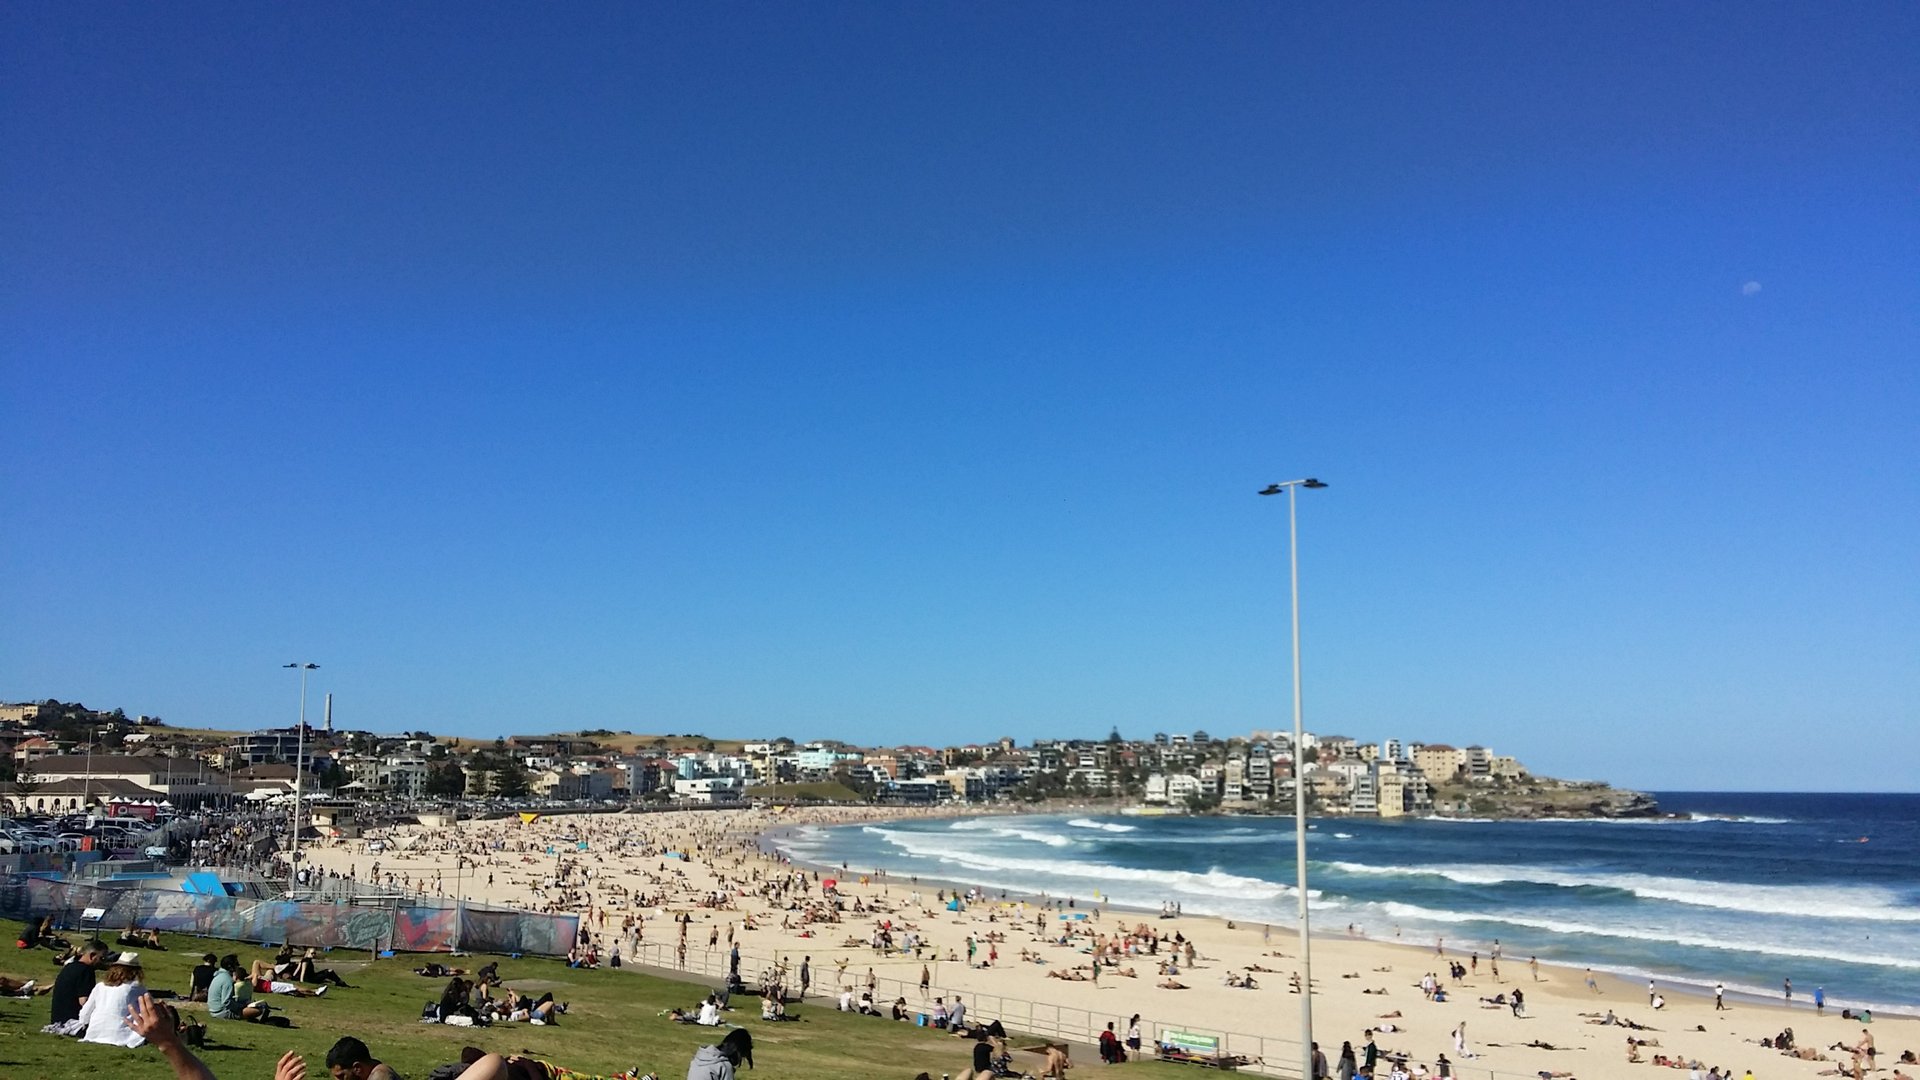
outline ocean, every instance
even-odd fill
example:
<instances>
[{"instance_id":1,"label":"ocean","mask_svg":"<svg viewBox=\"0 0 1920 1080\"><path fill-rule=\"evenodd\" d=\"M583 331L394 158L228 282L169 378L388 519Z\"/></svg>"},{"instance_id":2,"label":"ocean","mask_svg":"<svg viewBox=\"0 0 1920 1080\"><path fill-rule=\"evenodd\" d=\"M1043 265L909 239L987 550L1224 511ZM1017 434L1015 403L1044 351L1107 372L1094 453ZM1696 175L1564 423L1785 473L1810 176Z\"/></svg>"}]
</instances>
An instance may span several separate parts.
<instances>
[{"instance_id":1,"label":"ocean","mask_svg":"<svg viewBox=\"0 0 1920 1080\"><path fill-rule=\"evenodd\" d=\"M1368 937L1430 947L1443 935L1449 954L1501 944L1505 964L1523 964L1526 957L1702 988L1723 980L1730 993L1781 998L1783 980L1791 977L1797 1001L1823 986L1831 1005L1920 1013L1920 794L1749 794L1656 792L1670 819L1543 821L1317 818L1308 825L1309 899L1316 933L1345 934L1349 925ZM1294 836L1291 818L1060 815L919 820L839 827L804 827L778 841L797 861L1001 889L1155 910L1165 901L1179 901L1185 910L1294 932Z\"/></svg>"}]
</instances>

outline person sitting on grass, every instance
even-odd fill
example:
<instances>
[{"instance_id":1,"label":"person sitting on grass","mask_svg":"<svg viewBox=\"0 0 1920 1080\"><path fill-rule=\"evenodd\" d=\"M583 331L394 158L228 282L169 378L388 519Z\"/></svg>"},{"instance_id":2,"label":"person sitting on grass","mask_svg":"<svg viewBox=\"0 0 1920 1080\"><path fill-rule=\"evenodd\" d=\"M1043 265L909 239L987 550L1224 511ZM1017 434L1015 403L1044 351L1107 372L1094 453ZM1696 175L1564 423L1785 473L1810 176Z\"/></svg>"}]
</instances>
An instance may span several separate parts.
<instances>
[{"instance_id":1,"label":"person sitting on grass","mask_svg":"<svg viewBox=\"0 0 1920 1080\"><path fill-rule=\"evenodd\" d=\"M745 1028L737 1028L730 1031L718 1044L700 1047L692 1058L686 1080L735 1080L736 1069L743 1061L750 1070L753 1066L751 1034Z\"/></svg>"},{"instance_id":2,"label":"person sitting on grass","mask_svg":"<svg viewBox=\"0 0 1920 1080\"><path fill-rule=\"evenodd\" d=\"M195 966L190 972L190 1001L205 1002L210 985L219 968L216 956L210 953L203 955L201 964Z\"/></svg>"},{"instance_id":3,"label":"person sitting on grass","mask_svg":"<svg viewBox=\"0 0 1920 1080\"><path fill-rule=\"evenodd\" d=\"M347 1036L338 1040L328 1052L324 1063L333 1080L400 1080L392 1068L373 1057L367 1045L358 1038Z\"/></svg>"},{"instance_id":4,"label":"person sitting on grass","mask_svg":"<svg viewBox=\"0 0 1920 1080\"><path fill-rule=\"evenodd\" d=\"M107 950L101 943L89 943L79 949L75 956L64 963L55 979L51 1000L50 1023L44 1030L50 1033L65 1035L78 1035L82 1029L79 1017L84 1003L94 991L97 970L106 960Z\"/></svg>"},{"instance_id":5,"label":"person sitting on grass","mask_svg":"<svg viewBox=\"0 0 1920 1080\"><path fill-rule=\"evenodd\" d=\"M165 951L165 947L161 943L157 932L152 930L143 930L131 924L118 935L117 943L123 945L137 946L148 949Z\"/></svg>"},{"instance_id":6,"label":"person sitting on grass","mask_svg":"<svg viewBox=\"0 0 1920 1080\"><path fill-rule=\"evenodd\" d=\"M775 1022L788 1021L797 1021L798 1017L789 1015L784 1004L779 999L773 988L769 987L762 998L762 1008L761 1012L762 1020Z\"/></svg>"},{"instance_id":7,"label":"person sitting on grass","mask_svg":"<svg viewBox=\"0 0 1920 1080\"><path fill-rule=\"evenodd\" d=\"M463 979L457 976L452 978L443 990L438 1006L439 1020L443 1023L456 1016L463 1017L475 1023L479 1022L480 1017L469 1002L469 984ZM326 987L321 987L323 993Z\"/></svg>"},{"instance_id":8,"label":"person sitting on grass","mask_svg":"<svg viewBox=\"0 0 1920 1080\"><path fill-rule=\"evenodd\" d=\"M350 988L335 970L317 967L318 954L314 948L310 947L298 958L276 965L275 971L295 982L312 983L325 983Z\"/></svg>"},{"instance_id":9,"label":"person sitting on grass","mask_svg":"<svg viewBox=\"0 0 1920 1080\"><path fill-rule=\"evenodd\" d=\"M125 1023L131 1002L150 996L143 982L143 968L137 953L124 952L114 956L108 964L104 985L97 987L87 998L78 1018L84 1030L82 1041L130 1048L139 1046L144 1040Z\"/></svg>"},{"instance_id":10,"label":"person sitting on grass","mask_svg":"<svg viewBox=\"0 0 1920 1080\"><path fill-rule=\"evenodd\" d=\"M209 985L207 1001L211 1018L264 1022L271 1016L271 1007L263 1003L252 1003L252 985L241 973L237 954L227 954L220 959L219 968Z\"/></svg>"},{"instance_id":11,"label":"person sitting on grass","mask_svg":"<svg viewBox=\"0 0 1920 1080\"><path fill-rule=\"evenodd\" d=\"M63 954L62 962L66 962L64 955L71 947L67 940L59 937L55 932L53 917L49 915L35 921L23 924L22 934L16 942L17 948L26 949L44 947L56 950Z\"/></svg>"}]
</instances>

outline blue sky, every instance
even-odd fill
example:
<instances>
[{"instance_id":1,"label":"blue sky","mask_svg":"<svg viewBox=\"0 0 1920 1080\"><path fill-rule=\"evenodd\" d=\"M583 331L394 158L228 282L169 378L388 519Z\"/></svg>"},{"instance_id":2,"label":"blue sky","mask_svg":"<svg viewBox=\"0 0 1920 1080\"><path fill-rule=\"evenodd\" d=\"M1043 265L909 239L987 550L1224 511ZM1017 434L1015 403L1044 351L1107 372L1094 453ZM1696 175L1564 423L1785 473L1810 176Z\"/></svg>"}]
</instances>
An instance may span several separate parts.
<instances>
[{"instance_id":1,"label":"blue sky","mask_svg":"<svg viewBox=\"0 0 1920 1080\"><path fill-rule=\"evenodd\" d=\"M1489 744L1543 771L1659 788L1911 790L1920 724L1920 10L1909 4L1071 4L13 5L0 38L0 333L6 421L0 699L56 697L218 727L290 723L297 691L284 661L312 659L344 725L484 734L585 727L893 742L1268 727L1289 723L1284 503L1253 494L1270 480L1325 478L1301 503L1307 721L1317 731Z\"/></svg>"}]
</instances>

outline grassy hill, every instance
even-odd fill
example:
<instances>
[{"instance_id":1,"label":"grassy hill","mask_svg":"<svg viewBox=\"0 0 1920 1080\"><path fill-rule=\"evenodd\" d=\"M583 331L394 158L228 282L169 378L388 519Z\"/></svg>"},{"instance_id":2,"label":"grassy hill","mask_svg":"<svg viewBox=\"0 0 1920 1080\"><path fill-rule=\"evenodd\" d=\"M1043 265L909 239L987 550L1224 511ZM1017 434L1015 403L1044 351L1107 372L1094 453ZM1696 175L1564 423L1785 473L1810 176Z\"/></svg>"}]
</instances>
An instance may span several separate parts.
<instances>
[{"instance_id":1,"label":"grassy hill","mask_svg":"<svg viewBox=\"0 0 1920 1080\"><path fill-rule=\"evenodd\" d=\"M601 1075L636 1066L670 1080L683 1075L696 1047L717 1041L720 1031L673 1023L660 1014L669 1007L694 1005L708 987L624 970L575 970L553 960L501 960L502 977L520 989L549 990L571 1007L558 1026L498 1025L491 1028L463 1028L417 1022L423 1003L438 996L444 982L411 973L423 958L407 957L369 962L364 953L333 952L327 959L352 985L313 999L273 997L295 1024L290 1030L229 1021L211 1021L211 1048L200 1055L221 1080L268 1080L281 1053L291 1049L307 1057L309 1077L325 1077L324 1053L339 1036L355 1035L410 1080L418 1080L439 1064L456 1060L462 1046L530 1056ZM755 1041L756 1074L782 1080L860 1080L960 1073L970 1066L970 1044L925 1028L837 1012L825 1004L798 1006L801 1023L768 1024L758 1020L758 998L737 999L729 1020L752 1031ZM50 1013L47 998L0 998L0 1075L10 1080L167 1080L173 1073L151 1048L121 1049L39 1034ZM238 951L244 962L267 951L171 934L162 936L168 951L142 950L149 988L183 988L200 953ZM52 953L37 950L8 956L5 973L45 980L53 978ZM1147 1077L1174 1077L1182 1067L1149 1062L1138 1069ZM1090 1048L1074 1048L1075 1064L1088 1068L1099 1061ZM0 921L0 934L17 936L19 923ZM205 1019L204 1006L188 1004L182 1011ZM475 967L485 959L465 958L458 962ZM1040 1042L1015 1038L1015 1046Z\"/></svg>"}]
</instances>

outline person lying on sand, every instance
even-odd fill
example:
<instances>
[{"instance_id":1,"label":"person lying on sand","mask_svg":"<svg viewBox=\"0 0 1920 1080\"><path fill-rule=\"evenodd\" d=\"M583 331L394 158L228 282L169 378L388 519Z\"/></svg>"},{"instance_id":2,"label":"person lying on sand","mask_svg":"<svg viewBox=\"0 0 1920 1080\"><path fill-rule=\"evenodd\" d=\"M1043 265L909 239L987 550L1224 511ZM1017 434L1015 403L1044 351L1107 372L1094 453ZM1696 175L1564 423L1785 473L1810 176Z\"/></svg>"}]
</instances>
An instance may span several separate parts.
<instances>
[{"instance_id":1,"label":"person lying on sand","mask_svg":"<svg viewBox=\"0 0 1920 1080\"><path fill-rule=\"evenodd\" d=\"M1161 988L1176 990L1184 990L1190 988L1184 984L1170 978L1161 981L1158 985Z\"/></svg>"}]
</instances>

